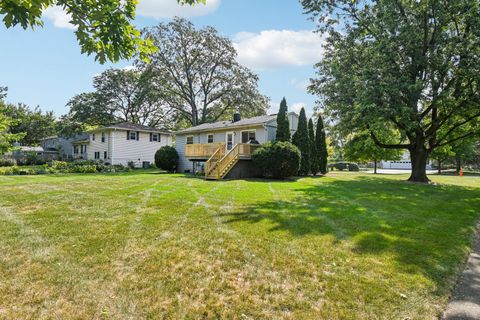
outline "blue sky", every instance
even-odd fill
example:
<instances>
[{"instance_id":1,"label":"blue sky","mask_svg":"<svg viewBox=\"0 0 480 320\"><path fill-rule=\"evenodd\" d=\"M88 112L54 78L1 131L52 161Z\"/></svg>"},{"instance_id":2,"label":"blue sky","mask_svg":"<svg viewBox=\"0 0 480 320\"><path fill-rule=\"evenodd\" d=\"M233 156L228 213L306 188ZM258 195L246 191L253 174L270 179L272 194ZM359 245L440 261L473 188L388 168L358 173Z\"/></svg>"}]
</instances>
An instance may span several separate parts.
<instances>
[{"instance_id":1,"label":"blue sky","mask_svg":"<svg viewBox=\"0 0 480 320\"><path fill-rule=\"evenodd\" d=\"M161 21L167 21L176 15L186 16L197 26L210 25L216 27L219 33L232 39L239 53L238 61L253 70L260 76L260 91L270 97L273 105L270 111L276 112L278 103L284 95L287 99L289 109L298 112L301 106L305 106L309 114L314 106L315 98L306 92L307 80L314 75L313 64L321 59L322 36L312 32L314 25L303 13L299 0L207 0L207 5L198 5L192 8L179 7L174 0L140 0L135 23L139 28L154 25ZM53 8L44 13L45 26L32 31L19 28L7 29L1 24L0 29L0 42L2 46L0 53L0 86L8 86L9 90L7 98L8 102L23 102L32 107L39 106L44 110L53 110L58 116L67 112L66 102L75 94L92 91L92 77L112 66L121 68L132 64L127 60L119 63L101 65L91 57L81 54L68 18L61 10Z\"/></svg>"}]
</instances>

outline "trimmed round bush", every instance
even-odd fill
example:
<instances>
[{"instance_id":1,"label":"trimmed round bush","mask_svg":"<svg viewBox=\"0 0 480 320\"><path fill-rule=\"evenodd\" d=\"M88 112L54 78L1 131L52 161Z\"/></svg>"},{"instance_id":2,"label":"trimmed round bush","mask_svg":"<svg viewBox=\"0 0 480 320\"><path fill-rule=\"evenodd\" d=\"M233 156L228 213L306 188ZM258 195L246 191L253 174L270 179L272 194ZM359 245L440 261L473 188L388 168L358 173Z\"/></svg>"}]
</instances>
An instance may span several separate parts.
<instances>
[{"instance_id":1,"label":"trimmed round bush","mask_svg":"<svg viewBox=\"0 0 480 320\"><path fill-rule=\"evenodd\" d=\"M254 163L259 169L263 177L279 179L294 176L298 174L300 163L300 151L296 146L289 142L282 142L278 141L274 143L267 143L253 153L252 158Z\"/></svg>"},{"instance_id":2,"label":"trimmed round bush","mask_svg":"<svg viewBox=\"0 0 480 320\"><path fill-rule=\"evenodd\" d=\"M155 164L157 168L171 172L175 171L179 158L179 156L175 148L171 146L163 146L156 152L155 157Z\"/></svg>"},{"instance_id":3,"label":"trimmed round bush","mask_svg":"<svg viewBox=\"0 0 480 320\"><path fill-rule=\"evenodd\" d=\"M0 167L11 167L16 165L16 162L12 159L4 158L0 158Z\"/></svg>"}]
</instances>

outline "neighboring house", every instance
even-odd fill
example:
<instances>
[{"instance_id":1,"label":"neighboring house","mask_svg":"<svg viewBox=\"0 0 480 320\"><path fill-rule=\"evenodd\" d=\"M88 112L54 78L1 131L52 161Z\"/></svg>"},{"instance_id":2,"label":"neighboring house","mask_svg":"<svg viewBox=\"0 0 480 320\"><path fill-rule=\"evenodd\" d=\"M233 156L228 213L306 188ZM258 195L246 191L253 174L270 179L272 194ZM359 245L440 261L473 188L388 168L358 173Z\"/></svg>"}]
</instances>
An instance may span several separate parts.
<instances>
[{"instance_id":1,"label":"neighboring house","mask_svg":"<svg viewBox=\"0 0 480 320\"><path fill-rule=\"evenodd\" d=\"M118 124L102 127L89 131L87 137L73 141L73 157L76 159L103 160L107 163L115 165L119 164L124 165L132 164L136 167L147 167L154 162L154 156L157 150L166 145L172 145L172 133L168 131L126 122Z\"/></svg>"},{"instance_id":2,"label":"neighboring house","mask_svg":"<svg viewBox=\"0 0 480 320\"><path fill-rule=\"evenodd\" d=\"M410 157L410 153L406 150L402 155L401 159L397 161L381 161L381 168L386 169L394 169L407 170L411 170L412 166ZM428 163L427 164L427 169L431 169L432 167L430 162Z\"/></svg>"},{"instance_id":3,"label":"neighboring house","mask_svg":"<svg viewBox=\"0 0 480 320\"><path fill-rule=\"evenodd\" d=\"M57 153L46 150L40 146L22 146L18 143L13 143L14 149L11 151L4 154L2 157L12 159L19 163L27 161L29 157L34 156L32 157L44 162L57 159L58 157Z\"/></svg>"},{"instance_id":4,"label":"neighboring house","mask_svg":"<svg viewBox=\"0 0 480 320\"><path fill-rule=\"evenodd\" d=\"M261 144L275 140L277 123L275 114L244 119L240 119L240 114L236 113L232 121L224 121L203 124L176 132L176 149L179 155L178 172L188 172L205 174L207 179L238 178L251 177L259 174L252 164L251 157L254 150ZM291 135L296 131L298 124L298 116L292 112L288 114Z\"/></svg>"},{"instance_id":5,"label":"neighboring house","mask_svg":"<svg viewBox=\"0 0 480 320\"><path fill-rule=\"evenodd\" d=\"M53 136L45 138L41 140L41 145L44 150L50 152L57 152L60 159L66 160L73 159L74 149L73 142L80 140L88 140L88 133L82 133L69 138L65 137Z\"/></svg>"}]
</instances>

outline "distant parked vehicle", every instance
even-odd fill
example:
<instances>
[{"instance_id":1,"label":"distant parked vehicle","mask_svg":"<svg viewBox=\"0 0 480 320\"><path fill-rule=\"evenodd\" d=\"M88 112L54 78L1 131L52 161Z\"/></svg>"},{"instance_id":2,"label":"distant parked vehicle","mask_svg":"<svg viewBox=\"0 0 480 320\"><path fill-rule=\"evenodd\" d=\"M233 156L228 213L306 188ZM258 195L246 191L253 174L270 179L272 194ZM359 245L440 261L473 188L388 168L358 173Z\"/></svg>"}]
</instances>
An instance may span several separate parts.
<instances>
[{"instance_id":1,"label":"distant parked vehicle","mask_svg":"<svg viewBox=\"0 0 480 320\"><path fill-rule=\"evenodd\" d=\"M337 162L339 163L330 164L328 165L329 169L333 171L333 170L344 171L342 170L355 171L359 171L359 167L357 163L345 162Z\"/></svg>"}]
</instances>

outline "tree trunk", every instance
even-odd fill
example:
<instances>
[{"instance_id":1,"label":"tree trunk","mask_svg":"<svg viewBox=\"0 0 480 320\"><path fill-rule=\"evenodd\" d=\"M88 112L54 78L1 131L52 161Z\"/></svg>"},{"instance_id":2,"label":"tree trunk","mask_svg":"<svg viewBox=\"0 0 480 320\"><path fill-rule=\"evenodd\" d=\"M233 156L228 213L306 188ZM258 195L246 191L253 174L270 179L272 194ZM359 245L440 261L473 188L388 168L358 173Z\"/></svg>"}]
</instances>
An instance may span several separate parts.
<instances>
[{"instance_id":1,"label":"tree trunk","mask_svg":"<svg viewBox=\"0 0 480 320\"><path fill-rule=\"evenodd\" d=\"M456 158L456 173L459 174L461 169L462 164L462 160L460 158Z\"/></svg>"},{"instance_id":2,"label":"tree trunk","mask_svg":"<svg viewBox=\"0 0 480 320\"><path fill-rule=\"evenodd\" d=\"M415 182L427 183L430 181L426 174L426 167L428 159L428 153L422 143L419 147L414 147L409 150L411 159L412 168L411 175L408 181Z\"/></svg>"},{"instance_id":3,"label":"tree trunk","mask_svg":"<svg viewBox=\"0 0 480 320\"><path fill-rule=\"evenodd\" d=\"M441 175L442 171L441 164L442 166L442 164L441 160L438 160L438 174Z\"/></svg>"},{"instance_id":4,"label":"tree trunk","mask_svg":"<svg viewBox=\"0 0 480 320\"><path fill-rule=\"evenodd\" d=\"M375 158L374 163L374 174L377 174L377 161Z\"/></svg>"}]
</instances>

